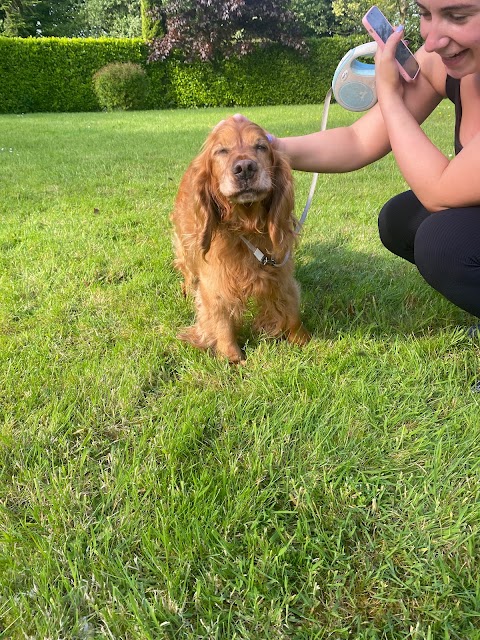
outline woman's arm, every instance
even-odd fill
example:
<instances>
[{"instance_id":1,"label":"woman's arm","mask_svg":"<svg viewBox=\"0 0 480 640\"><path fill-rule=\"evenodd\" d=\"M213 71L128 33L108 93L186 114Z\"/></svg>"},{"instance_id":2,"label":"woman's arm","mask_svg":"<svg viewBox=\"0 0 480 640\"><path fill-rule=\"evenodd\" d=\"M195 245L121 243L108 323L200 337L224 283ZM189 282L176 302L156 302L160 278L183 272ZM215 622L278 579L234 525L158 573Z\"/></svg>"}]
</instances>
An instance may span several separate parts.
<instances>
[{"instance_id":1,"label":"woman's arm","mask_svg":"<svg viewBox=\"0 0 480 640\"><path fill-rule=\"evenodd\" d=\"M391 149L389 135L380 106L378 104L349 127L335 128L303 136L278 139L278 145L289 157L292 168L297 170L328 173L353 171L374 162L388 153ZM404 104L417 126L434 110L443 97L432 85L428 78L420 73L416 81L405 87Z\"/></svg>"},{"instance_id":2,"label":"woman's arm","mask_svg":"<svg viewBox=\"0 0 480 640\"><path fill-rule=\"evenodd\" d=\"M444 209L480 204L480 133L475 136L453 160L449 160L426 136L409 110L403 98L394 60L395 48L402 34L398 32L392 35L387 44L383 53L378 56L377 89L379 103L394 155L400 170L408 184L425 207L432 212Z\"/></svg>"},{"instance_id":3,"label":"woman's arm","mask_svg":"<svg viewBox=\"0 0 480 640\"><path fill-rule=\"evenodd\" d=\"M377 105L355 124L347 127L335 128L302 136L277 139L279 148L286 153L289 158L292 168L297 170L324 173L348 172L358 169L386 155L391 150L381 114Z\"/></svg>"}]
</instances>

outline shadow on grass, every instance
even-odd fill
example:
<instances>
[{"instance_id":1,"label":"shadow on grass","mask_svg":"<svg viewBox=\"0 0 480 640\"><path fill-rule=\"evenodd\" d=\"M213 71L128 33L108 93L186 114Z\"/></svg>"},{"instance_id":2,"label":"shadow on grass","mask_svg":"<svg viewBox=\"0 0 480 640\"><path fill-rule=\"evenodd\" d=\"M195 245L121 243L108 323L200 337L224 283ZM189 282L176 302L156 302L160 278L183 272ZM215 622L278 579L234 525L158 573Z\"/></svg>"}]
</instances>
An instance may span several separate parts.
<instances>
[{"instance_id":1,"label":"shadow on grass","mask_svg":"<svg viewBox=\"0 0 480 640\"><path fill-rule=\"evenodd\" d=\"M297 250L295 261L295 276L301 287L301 314L303 322L313 338L336 340L340 335L351 334L373 336L386 340L405 335L422 336L431 336L458 326L469 327L472 323L472 316L456 307L428 285L418 272L416 267L380 248L378 253L359 252L336 242L302 242ZM239 345L249 350L257 348L265 338L252 330L253 309L249 309L239 333ZM184 325L193 321L193 300L186 300L184 311Z\"/></svg>"},{"instance_id":2,"label":"shadow on grass","mask_svg":"<svg viewBox=\"0 0 480 640\"><path fill-rule=\"evenodd\" d=\"M437 333L448 327L471 324L472 316L456 307L428 285L418 272L415 266L389 253L386 249L377 253L363 253L334 243L302 242L297 252L296 265L296 277L301 286L302 316L309 330L315 335L331 338L340 332L344 333L363 327L371 334L385 337L409 334L419 335Z\"/></svg>"}]
</instances>

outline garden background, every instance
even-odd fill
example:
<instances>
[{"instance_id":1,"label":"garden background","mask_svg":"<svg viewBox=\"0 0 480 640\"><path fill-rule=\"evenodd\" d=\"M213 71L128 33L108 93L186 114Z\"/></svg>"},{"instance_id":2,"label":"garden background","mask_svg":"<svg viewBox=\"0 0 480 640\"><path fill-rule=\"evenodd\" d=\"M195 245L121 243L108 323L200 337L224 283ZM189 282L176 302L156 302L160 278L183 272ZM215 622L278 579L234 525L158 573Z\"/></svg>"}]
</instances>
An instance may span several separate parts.
<instances>
[{"instance_id":1,"label":"garden background","mask_svg":"<svg viewBox=\"0 0 480 640\"><path fill-rule=\"evenodd\" d=\"M178 275L173 268L169 215L181 175L213 126L236 109L237 103L202 108L104 112L93 109L61 113L62 93L72 101L77 63L85 54L84 85L91 92L90 55L104 62L116 47L144 56L141 42L94 42L83 55L81 42L2 38L0 47L21 57L24 76L2 66L0 104L11 104L0 117L0 635L1 639L229 639L479 640L480 636L480 479L479 398L469 387L479 376L480 342L466 337L466 328L475 321L427 286L413 266L385 252L378 239L376 216L384 201L406 187L391 156L352 175L320 175L312 207L296 254L296 276L302 288L302 316L313 340L302 349L252 334L248 318L241 336L248 360L237 368L178 341L175 334L192 320L192 303L182 297ZM278 135L298 135L319 129L324 87L311 104L243 105L244 114ZM444 102L423 127L446 154L453 153L453 106ZM204 83L185 82L185 95L217 95L206 66ZM308 192L311 176L295 172L296 212L300 214ZM327 126L345 126L358 117L333 104ZM288 53L285 76L300 75ZM228 76L222 86L241 93ZM58 61L48 67L47 49Z\"/></svg>"}]
</instances>

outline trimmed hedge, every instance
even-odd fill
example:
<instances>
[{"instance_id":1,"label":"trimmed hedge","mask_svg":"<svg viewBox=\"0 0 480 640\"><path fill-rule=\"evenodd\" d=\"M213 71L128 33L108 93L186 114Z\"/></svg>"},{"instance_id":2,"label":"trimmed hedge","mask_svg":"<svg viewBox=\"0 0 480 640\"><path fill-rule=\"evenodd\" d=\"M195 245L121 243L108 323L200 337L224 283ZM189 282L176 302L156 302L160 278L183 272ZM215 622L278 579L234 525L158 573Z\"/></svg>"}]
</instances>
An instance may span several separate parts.
<instances>
[{"instance_id":1,"label":"trimmed hedge","mask_svg":"<svg viewBox=\"0 0 480 640\"><path fill-rule=\"evenodd\" d=\"M147 108L154 109L183 107L238 106L315 103L323 101L337 64L347 50L362 40L357 37L345 38L337 37L309 40L309 53L305 56L276 45L261 49L250 55L216 64L203 63L185 64L181 60L172 58L164 62L148 63L148 45L140 39L77 39L55 38L28 39L0 37L0 113L96 111L100 109L93 87L93 74L110 62L132 62L140 64L149 76L151 89L147 99Z\"/></svg>"},{"instance_id":2,"label":"trimmed hedge","mask_svg":"<svg viewBox=\"0 0 480 640\"><path fill-rule=\"evenodd\" d=\"M0 112L7 113L54 111L59 112L99 110L99 106L93 90L92 79L93 73L108 63L114 61L130 61L142 64L145 60L145 47L141 41L121 39L80 39L46 38L38 39L0 38Z\"/></svg>"}]
</instances>

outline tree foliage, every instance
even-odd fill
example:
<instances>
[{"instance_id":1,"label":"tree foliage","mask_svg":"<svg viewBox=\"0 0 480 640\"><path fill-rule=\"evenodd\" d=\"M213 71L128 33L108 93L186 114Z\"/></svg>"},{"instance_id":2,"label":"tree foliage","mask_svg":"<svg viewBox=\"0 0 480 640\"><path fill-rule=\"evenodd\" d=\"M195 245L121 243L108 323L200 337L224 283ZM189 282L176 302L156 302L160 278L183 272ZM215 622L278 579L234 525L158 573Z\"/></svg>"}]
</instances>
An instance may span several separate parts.
<instances>
[{"instance_id":1,"label":"tree foliage","mask_svg":"<svg viewBox=\"0 0 480 640\"><path fill-rule=\"evenodd\" d=\"M371 4L371 0L91 0L0 0L0 35L28 37L54 36L59 37L141 37L153 43L152 59L163 59L173 51L179 51L188 61L222 59L249 52L254 46L274 42L299 50L304 48L304 39L312 36L319 37L337 34L365 34L360 20ZM417 9L414 0L378 0L378 4L392 22L405 24L407 36L415 49L420 43Z\"/></svg>"},{"instance_id":2,"label":"tree foliage","mask_svg":"<svg viewBox=\"0 0 480 640\"><path fill-rule=\"evenodd\" d=\"M161 38L164 34L164 30L163 25L160 19L158 19L158 11L155 12L154 0L140 0L142 36L146 41L150 41L156 38ZM157 12L157 18L155 15Z\"/></svg>"},{"instance_id":3,"label":"tree foliage","mask_svg":"<svg viewBox=\"0 0 480 640\"><path fill-rule=\"evenodd\" d=\"M26 37L30 36L39 37L51 36L62 37L98 37L102 36L121 37L140 37L142 32L141 26L140 5L137 0L72 0L4 0L0 0L0 35Z\"/></svg>"},{"instance_id":4,"label":"tree foliage","mask_svg":"<svg viewBox=\"0 0 480 640\"><path fill-rule=\"evenodd\" d=\"M0 0L0 34L6 36L22 36L35 35L37 20L36 14L44 8L38 5L42 5L42 0L38 3L33 0Z\"/></svg>"},{"instance_id":5,"label":"tree foliage","mask_svg":"<svg viewBox=\"0 0 480 640\"><path fill-rule=\"evenodd\" d=\"M405 24L407 36L415 48L419 46L421 40L419 32L418 10L415 3L411 0L378 0L376 4L393 24ZM344 34L360 33L365 32L361 20L364 15L372 5L372 0L332 0L332 10L336 20L337 33Z\"/></svg>"},{"instance_id":6,"label":"tree foliage","mask_svg":"<svg viewBox=\"0 0 480 640\"><path fill-rule=\"evenodd\" d=\"M336 17L333 12L331 0L291 0L291 8L297 19L300 23L306 37L322 37L331 35L336 32Z\"/></svg>"},{"instance_id":7,"label":"tree foliage","mask_svg":"<svg viewBox=\"0 0 480 640\"><path fill-rule=\"evenodd\" d=\"M166 5L157 7L157 15L165 24L165 35L161 38L153 39L151 60L164 59L174 51L180 52L187 61L201 60L206 61L243 55L252 51L255 47L275 42L298 51L305 48L301 26L291 9L287 0L170 0Z\"/></svg>"},{"instance_id":8,"label":"tree foliage","mask_svg":"<svg viewBox=\"0 0 480 640\"><path fill-rule=\"evenodd\" d=\"M83 35L91 37L140 37L142 34L142 28L140 10L140 3L136 0L82 0L82 4L80 10L80 14L83 24Z\"/></svg>"}]
</instances>

